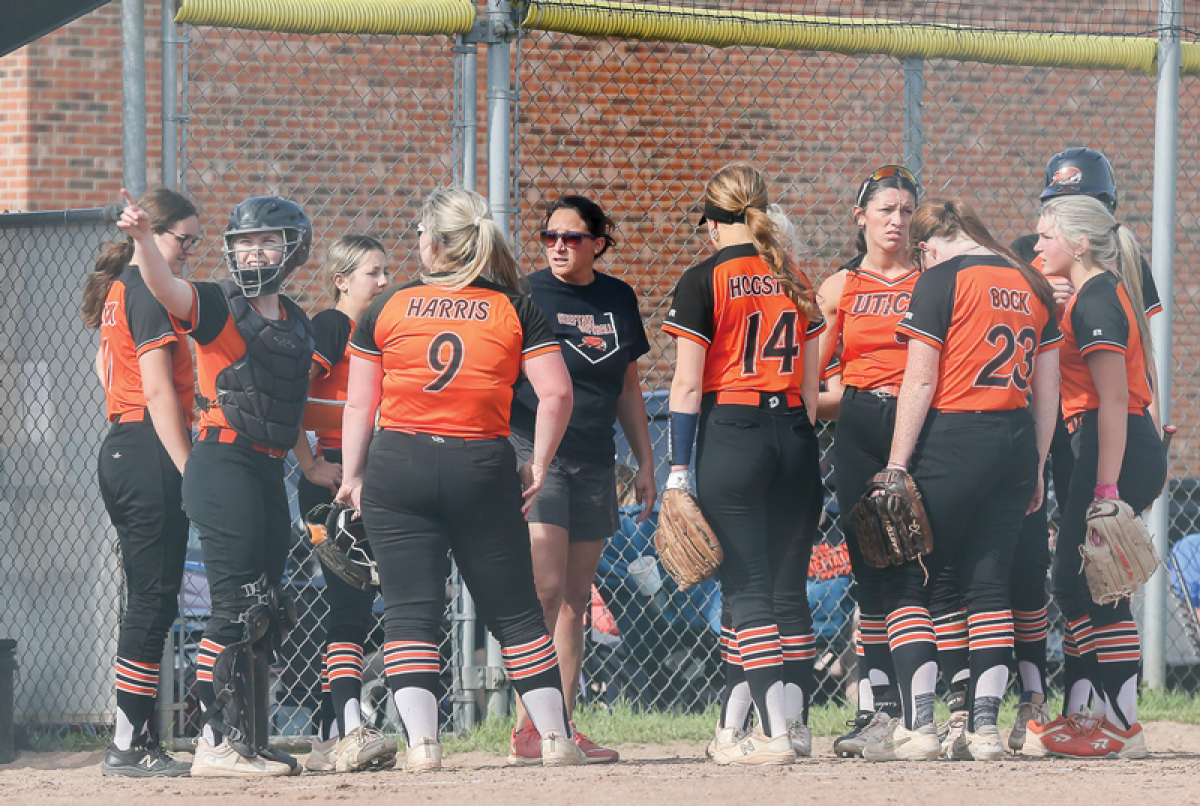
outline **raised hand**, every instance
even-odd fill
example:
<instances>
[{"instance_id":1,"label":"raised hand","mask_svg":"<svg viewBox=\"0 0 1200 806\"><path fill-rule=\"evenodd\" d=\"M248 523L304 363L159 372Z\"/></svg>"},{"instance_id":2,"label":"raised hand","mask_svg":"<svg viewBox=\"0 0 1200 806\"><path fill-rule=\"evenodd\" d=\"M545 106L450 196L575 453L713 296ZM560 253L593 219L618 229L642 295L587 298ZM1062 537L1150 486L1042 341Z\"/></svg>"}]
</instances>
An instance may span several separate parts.
<instances>
[{"instance_id":1,"label":"raised hand","mask_svg":"<svg viewBox=\"0 0 1200 806\"><path fill-rule=\"evenodd\" d=\"M126 189L122 187L121 192L127 204L117 222L117 226L131 238L140 241L153 235L150 219L148 214L139 207L134 199Z\"/></svg>"}]
</instances>

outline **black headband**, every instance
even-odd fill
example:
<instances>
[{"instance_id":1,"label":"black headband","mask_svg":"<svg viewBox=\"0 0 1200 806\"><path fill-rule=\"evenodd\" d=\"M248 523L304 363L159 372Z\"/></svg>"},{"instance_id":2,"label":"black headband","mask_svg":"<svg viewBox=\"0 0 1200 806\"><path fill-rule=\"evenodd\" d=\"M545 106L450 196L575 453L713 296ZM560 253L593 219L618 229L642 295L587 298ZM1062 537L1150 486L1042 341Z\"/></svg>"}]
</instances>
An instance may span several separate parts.
<instances>
[{"instance_id":1,"label":"black headband","mask_svg":"<svg viewBox=\"0 0 1200 806\"><path fill-rule=\"evenodd\" d=\"M739 214L731 211L725 210L717 206L706 198L704 206L703 214L699 222L702 225L711 220L718 223L731 224L744 224L746 220L744 212Z\"/></svg>"}]
</instances>

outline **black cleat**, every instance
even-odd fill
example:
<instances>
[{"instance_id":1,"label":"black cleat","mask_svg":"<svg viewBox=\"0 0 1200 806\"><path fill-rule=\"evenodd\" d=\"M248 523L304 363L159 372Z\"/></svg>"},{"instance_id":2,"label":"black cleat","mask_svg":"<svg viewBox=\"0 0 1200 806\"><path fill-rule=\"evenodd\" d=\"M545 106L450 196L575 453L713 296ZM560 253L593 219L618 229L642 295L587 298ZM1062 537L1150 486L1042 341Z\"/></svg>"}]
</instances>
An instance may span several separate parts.
<instances>
[{"instance_id":1,"label":"black cleat","mask_svg":"<svg viewBox=\"0 0 1200 806\"><path fill-rule=\"evenodd\" d=\"M133 744L129 750L122 751L110 745L102 765L102 775L107 776L118 776L142 778L159 777L186 777L190 775L191 763L177 760L168 755L161 745L155 743Z\"/></svg>"}]
</instances>

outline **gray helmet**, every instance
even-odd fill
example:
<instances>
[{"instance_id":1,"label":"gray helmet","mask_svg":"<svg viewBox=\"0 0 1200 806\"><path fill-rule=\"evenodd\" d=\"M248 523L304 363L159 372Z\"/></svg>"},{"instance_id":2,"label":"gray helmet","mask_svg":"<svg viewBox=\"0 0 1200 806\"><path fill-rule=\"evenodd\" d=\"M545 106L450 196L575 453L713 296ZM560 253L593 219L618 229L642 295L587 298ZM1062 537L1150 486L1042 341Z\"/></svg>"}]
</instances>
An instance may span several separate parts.
<instances>
[{"instance_id":1,"label":"gray helmet","mask_svg":"<svg viewBox=\"0 0 1200 806\"><path fill-rule=\"evenodd\" d=\"M1090 148L1074 147L1057 154L1047 162L1045 177L1045 187L1039 196L1042 202L1063 195L1083 195L1092 196L1106 205L1114 213L1117 205L1117 190L1112 166L1108 159L1099 151Z\"/></svg>"},{"instance_id":2,"label":"gray helmet","mask_svg":"<svg viewBox=\"0 0 1200 806\"><path fill-rule=\"evenodd\" d=\"M294 270L305 264L310 254L312 239L312 224L300 206L289 200L274 196L259 196L246 199L233 208L224 235L224 257L231 276L247 298L278 292L284 281ZM238 236L271 231L282 232L284 259L278 264L250 267L239 265L234 242Z\"/></svg>"}]
</instances>

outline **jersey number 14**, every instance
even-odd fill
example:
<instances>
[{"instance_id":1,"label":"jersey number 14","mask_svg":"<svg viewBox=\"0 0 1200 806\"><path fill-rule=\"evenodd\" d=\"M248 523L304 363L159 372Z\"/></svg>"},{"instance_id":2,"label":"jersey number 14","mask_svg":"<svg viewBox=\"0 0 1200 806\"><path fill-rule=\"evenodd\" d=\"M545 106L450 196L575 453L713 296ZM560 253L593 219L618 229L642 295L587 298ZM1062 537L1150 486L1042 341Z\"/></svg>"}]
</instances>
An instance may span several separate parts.
<instances>
[{"instance_id":1,"label":"jersey number 14","mask_svg":"<svg viewBox=\"0 0 1200 806\"><path fill-rule=\"evenodd\" d=\"M780 362L778 375L791 375L794 371L794 365L801 352L801 347L796 337L798 313L796 310L784 310L780 314L766 339L760 344L760 337L763 313L759 311L749 314L746 321L745 338L742 353L742 375L757 375L759 361L768 359Z\"/></svg>"}]
</instances>

